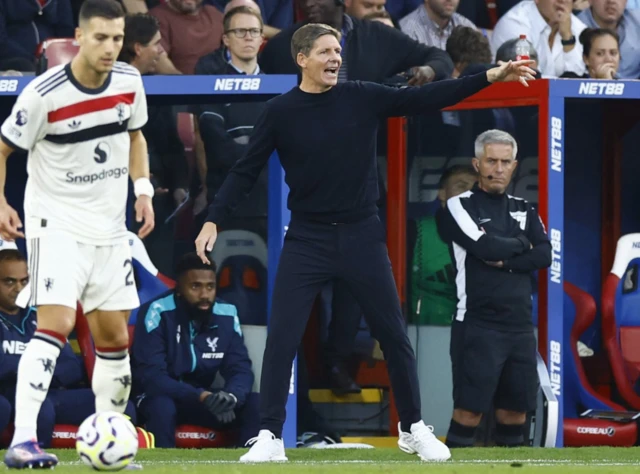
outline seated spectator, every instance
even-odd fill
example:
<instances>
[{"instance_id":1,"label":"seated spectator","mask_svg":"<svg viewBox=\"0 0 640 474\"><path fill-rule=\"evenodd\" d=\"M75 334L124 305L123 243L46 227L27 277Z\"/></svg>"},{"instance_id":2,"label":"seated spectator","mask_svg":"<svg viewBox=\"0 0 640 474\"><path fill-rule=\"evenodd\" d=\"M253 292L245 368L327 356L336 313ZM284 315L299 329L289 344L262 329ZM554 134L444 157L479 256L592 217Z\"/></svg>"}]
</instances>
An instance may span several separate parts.
<instances>
[{"instance_id":1,"label":"seated spectator","mask_svg":"<svg viewBox=\"0 0 640 474\"><path fill-rule=\"evenodd\" d=\"M260 57L259 64L266 74L299 74L299 70L291 54L290 47L292 35L305 23L325 23L342 32L342 65L339 71L339 82L347 80L362 80L380 83L394 75L413 69L409 85L418 85L448 77L452 69L451 61L444 51L418 43L399 31L387 27L376 22L364 21L345 14L343 6L334 0L305 0L301 5L306 20L285 30L267 43Z\"/></svg>"},{"instance_id":2,"label":"seated spectator","mask_svg":"<svg viewBox=\"0 0 640 474\"><path fill-rule=\"evenodd\" d=\"M188 191L189 187L188 166L184 151L184 146L179 136L177 124L176 112L172 106L148 106L148 120L142 130L147 141L151 179L155 189L153 201L156 218L156 228L145 240L145 245L152 261L156 263L163 274L170 275L173 268L173 240L175 225L175 220L166 221L178 207L182 205L189 196ZM118 60L129 64L139 70L142 75L155 73L160 57L164 52L161 44L162 38L160 33L158 19L148 14L127 15L125 23L125 38Z\"/></svg>"},{"instance_id":3,"label":"seated spectator","mask_svg":"<svg viewBox=\"0 0 640 474\"><path fill-rule=\"evenodd\" d=\"M344 0L345 8L345 12L352 17L365 20L368 15L385 11L386 0Z\"/></svg>"},{"instance_id":4,"label":"seated spectator","mask_svg":"<svg viewBox=\"0 0 640 474\"><path fill-rule=\"evenodd\" d=\"M470 20L480 29L483 34L488 35L495 26L499 18L505 14L510 9L517 4L520 0L495 0L488 2L485 0L463 0L458 7L458 12Z\"/></svg>"},{"instance_id":5,"label":"seated spectator","mask_svg":"<svg viewBox=\"0 0 640 474\"><path fill-rule=\"evenodd\" d=\"M491 63L491 52L488 39L473 27L461 26L454 28L446 44L446 51L452 59L454 65L453 78L458 78L465 71L468 66L478 64L487 65L487 69Z\"/></svg>"},{"instance_id":6,"label":"seated spectator","mask_svg":"<svg viewBox=\"0 0 640 474\"><path fill-rule=\"evenodd\" d=\"M270 39L279 33L283 28L287 28L293 24L294 9L292 0L229 0L205 0L203 4L214 6L225 14L231 9L240 6L249 6L256 9L260 12L267 24L264 25L264 32L265 38ZM148 8L153 8L159 4L161 0L122 0L128 13L144 13L148 12Z\"/></svg>"},{"instance_id":7,"label":"seated spectator","mask_svg":"<svg viewBox=\"0 0 640 474\"><path fill-rule=\"evenodd\" d=\"M205 156L201 156L203 150L197 151L200 167L206 171L207 203L211 203L231 168L243 155L247 147L254 125L264 109L265 105L259 102L204 105L193 106L192 110L196 118L198 139L203 139ZM263 24L259 13L254 9L244 6L231 9L224 17L223 47L212 53L201 58L196 65L196 74L211 75L253 75L261 73L257 60L258 53L263 40ZM267 204L268 168L264 167L258 182L248 198L239 207L224 228L249 230L256 233L266 240L267 236Z\"/></svg>"},{"instance_id":8,"label":"seated spectator","mask_svg":"<svg viewBox=\"0 0 640 474\"><path fill-rule=\"evenodd\" d=\"M20 358L37 327L37 312L35 307L20 308L16 302L19 294L25 287L29 280L26 259L17 249L0 250L0 339L2 343L2 350L0 354L0 433L11 422L15 411L16 381ZM79 388L86 380L82 362L73 352L71 347L67 341L56 362L49 359L40 359L54 374L49 391L38 415L38 440L46 447L50 447L55 423L78 425L95 411L95 398L91 388ZM127 403L126 413L135 424L135 408L132 402L122 399L122 404Z\"/></svg>"},{"instance_id":9,"label":"seated spectator","mask_svg":"<svg viewBox=\"0 0 640 474\"><path fill-rule=\"evenodd\" d=\"M640 79L640 11L626 8L627 0L591 0L591 7L586 9L578 16L589 28L598 29L606 29L617 33L619 54L617 60L619 64L617 73L621 79ZM592 78L594 76L589 72Z\"/></svg>"},{"instance_id":10,"label":"seated spectator","mask_svg":"<svg viewBox=\"0 0 640 474\"><path fill-rule=\"evenodd\" d=\"M175 447L175 427L184 423L216 429L239 429L238 446L242 446L259 432L258 395L251 393L254 377L235 306L216 300L216 268L205 264L194 252L182 256L176 268L177 284L175 289L163 294L141 306L136 324L132 353L132 367L135 392L138 396L139 415L145 420L147 430L155 435L157 448ZM219 373L224 380L224 388L218 389L215 382Z\"/></svg>"},{"instance_id":11,"label":"seated spectator","mask_svg":"<svg viewBox=\"0 0 640 474\"><path fill-rule=\"evenodd\" d=\"M424 0L424 4L420 6L410 14L400 20L400 28L407 35L423 44L436 47L445 50L448 39L456 26L464 26L476 28L473 22L456 12L460 1L458 0Z\"/></svg>"},{"instance_id":12,"label":"seated spectator","mask_svg":"<svg viewBox=\"0 0 640 474\"><path fill-rule=\"evenodd\" d=\"M572 14L571 2L567 0L558 1L554 0L524 0L512 8L498 21L491 38L491 47L494 55L502 44L523 34L533 44L539 55L539 69L543 77L559 77L565 72L572 72L579 75L584 74L584 64L582 60L582 46L578 43L577 39L586 26L579 18Z\"/></svg>"},{"instance_id":13,"label":"seated spectator","mask_svg":"<svg viewBox=\"0 0 640 474\"><path fill-rule=\"evenodd\" d=\"M203 5L203 0L168 0L167 3L162 3L149 12L160 21L160 30L162 38L161 43L173 66L183 74L193 74L197 62L199 58L219 48L222 34L222 13L214 7L209 5Z\"/></svg>"},{"instance_id":14,"label":"seated spectator","mask_svg":"<svg viewBox=\"0 0 640 474\"><path fill-rule=\"evenodd\" d=\"M70 0L34 0L30 1L6 0L0 0L0 71L7 69L22 71L35 71L35 53L39 43L50 38L74 36L74 19L71 8ZM20 66L16 67L15 60L20 60Z\"/></svg>"},{"instance_id":15,"label":"seated spectator","mask_svg":"<svg viewBox=\"0 0 640 474\"><path fill-rule=\"evenodd\" d=\"M254 0L231 0L225 5L223 12L225 16L231 10L241 6L245 6L253 9L262 16L262 11L266 10L260 7ZM263 32L264 38L269 39L275 36L282 30L271 25L263 24ZM286 22L285 26L290 26L293 22L292 15L291 20ZM293 11L293 5L288 5L291 10L291 14ZM287 0L286 1L283 3L287 3Z\"/></svg>"},{"instance_id":16,"label":"seated spectator","mask_svg":"<svg viewBox=\"0 0 640 474\"><path fill-rule=\"evenodd\" d=\"M580 38L584 53L583 58L587 69L586 73L580 76L572 73L566 73L560 77L569 78L582 78L605 79L610 80L619 78L618 72L620 65L620 61L619 38L615 31L600 28L594 29L589 28L583 31Z\"/></svg>"},{"instance_id":17,"label":"seated spectator","mask_svg":"<svg viewBox=\"0 0 640 474\"><path fill-rule=\"evenodd\" d=\"M373 21L377 21L393 28L397 28L393 21L390 15L387 11L383 10L381 11L375 11L366 15L365 15L363 19Z\"/></svg>"},{"instance_id":18,"label":"seated spectator","mask_svg":"<svg viewBox=\"0 0 640 474\"><path fill-rule=\"evenodd\" d=\"M456 309L457 299L454 274L455 272L448 246L439 235L436 222L448 199L470 190L476 182L477 174L471 164L452 166L443 173L439 182L438 198L441 207L434 216L427 216L416 219L415 228L410 230L414 235L413 239L414 243L410 278L411 292L411 308L412 324L450 326Z\"/></svg>"}]
</instances>

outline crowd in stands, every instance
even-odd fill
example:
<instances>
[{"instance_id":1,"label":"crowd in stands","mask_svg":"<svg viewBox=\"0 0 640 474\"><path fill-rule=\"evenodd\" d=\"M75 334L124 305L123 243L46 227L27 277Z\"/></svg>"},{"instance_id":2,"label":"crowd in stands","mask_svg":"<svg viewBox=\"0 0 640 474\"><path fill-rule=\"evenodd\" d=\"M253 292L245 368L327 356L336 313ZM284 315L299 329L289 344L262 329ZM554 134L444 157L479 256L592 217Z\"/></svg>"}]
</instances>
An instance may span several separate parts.
<instances>
[{"instance_id":1,"label":"crowd in stands","mask_svg":"<svg viewBox=\"0 0 640 474\"><path fill-rule=\"evenodd\" d=\"M517 42L524 34L540 78L640 79L640 0L184 0L121 0L128 12L124 44L119 59L137 68L141 74L205 75L299 74L290 51L291 36L306 21L326 23L342 32L343 60L338 80L366 80L398 86L411 86L478 73L497 63L518 59ZM202 104L186 107L149 107L149 121L143 131L149 145L150 164L155 190L156 229L144 242L150 257L163 274L174 276L174 263L190 248L210 204L230 168L241 156L264 104L254 103ZM469 166L453 166L441 175L433 206L410 220L410 318L417 324L450 325L455 295L450 258L435 229L434 216L446 198L469 189L475 180ZM34 75L38 45L49 38L73 37L81 0L0 0L0 75ZM414 127L418 136L431 137L415 145L408 157L407 170L413 167L414 156L470 156L472 148L468 139L489 128L500 128L513 134L521 144L521 158L537 155L535 137L528 148L522 129L531 130L532 112L498 109L465 113L445 112L416 120ZM323 292L323 307L331 316L323 354L331 386L342 393L360 391L348 372L345 362L353 348L363 318L355 300L339 285L332 285ZM253 192L222 231L250 231L259 241L267 241L267 177L265 170ZM193 157L186 152L178 121L188 115L193 131ZM242 273L242 284L256 289L256 272ZM217 284L222 288L232 277L221 266ZM385 181L380 177L382 219L385 213ZM147 401L167 409L167 400ZM384 143L383 125L379 143Z\"/></svg>"}]
</instances>

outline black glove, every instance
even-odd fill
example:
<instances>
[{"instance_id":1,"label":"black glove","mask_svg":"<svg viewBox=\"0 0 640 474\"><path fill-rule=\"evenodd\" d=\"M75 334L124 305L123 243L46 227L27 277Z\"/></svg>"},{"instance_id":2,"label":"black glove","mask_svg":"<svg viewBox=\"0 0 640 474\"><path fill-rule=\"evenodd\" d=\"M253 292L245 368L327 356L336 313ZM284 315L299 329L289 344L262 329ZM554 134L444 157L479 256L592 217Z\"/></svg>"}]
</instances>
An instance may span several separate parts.
<instances>
[{"instance_id":1,"label":"black glove","mask_svg":"<svg viewBox=\"0 0 640 474\"><path fill-rule=\"evenodd\" d=\"M218 392L213 394L208 395L203 402L211 414L212 413L216 417L221 414L225 412L231 411L235 408L237 401L233 395L223 391Z\"/></svg>"},{"instance_id":2,"label":"black glove","mask_svg":"<svg viewBox=\"0 0 640 474\"><path fill-rule=\"evenodd\" d=\"M223 424L228 424L232 423L235 419L236 418L234 410L230 410L216 415L215 416L218 420L220 422Z\"/></svg>"}]
</instances>

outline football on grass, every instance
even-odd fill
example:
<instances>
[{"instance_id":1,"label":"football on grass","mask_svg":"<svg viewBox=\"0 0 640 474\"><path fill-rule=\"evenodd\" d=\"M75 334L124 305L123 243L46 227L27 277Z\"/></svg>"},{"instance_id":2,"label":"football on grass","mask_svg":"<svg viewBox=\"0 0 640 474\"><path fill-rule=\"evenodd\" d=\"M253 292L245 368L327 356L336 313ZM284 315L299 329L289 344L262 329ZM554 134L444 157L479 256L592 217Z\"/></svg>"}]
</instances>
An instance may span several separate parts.
<instances>
[{"instance_id":1,"label":"football on grass","mask_svg":"<svg viewBox=\"0 0 640 474\"><path fill-rule=\"evenodd\" d=\"M123 469L134 459L138 448L138 435L136 429L125 415L115 412L105 412L89 416L80 426L76 438L76 449L81 459L88 465L97 470L104 471L115 471Z\"/></svg>"}]
</instances>

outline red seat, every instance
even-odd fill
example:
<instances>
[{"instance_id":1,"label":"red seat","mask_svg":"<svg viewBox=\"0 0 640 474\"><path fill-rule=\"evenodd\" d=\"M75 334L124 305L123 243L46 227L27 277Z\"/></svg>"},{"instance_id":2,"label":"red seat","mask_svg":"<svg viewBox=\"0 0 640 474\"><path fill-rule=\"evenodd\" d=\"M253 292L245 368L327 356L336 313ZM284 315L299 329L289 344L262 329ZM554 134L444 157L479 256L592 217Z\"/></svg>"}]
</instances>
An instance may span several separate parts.
<instances>
[{"instance_id":1,"label":"red seat","mask_svg":"<svg viewBox=\"0 0 640 474\"><path fill-rule=\"evenodd\" d=\"M565 362L563 366L564 378L564 421L563 425L564 441L564 446L571 447L598 446L634 446L637 438L637 427L635 423L620 423L604 420L585 418L579 416L587 409L609 411L625 411L624 407L618 405L600 395L593 389L586 376L581 358L578 353L577 345L581 335L592 325L596 315L596 303L592 296L574 285L565 281L564 290L569 299L565 299L565 333L569 333L568 343L565 342L564 353Z\"/></svg>"},{"instance_id":2,"label":"red seat","mask_svg":"<svg viewBox=\"0 0 640 474\"><path fill-rule=\"evenodd\" d=\"M629 234L620 238L617 245L614 263L611 271L605 280L602 292L602 333L604 345L606 349L617 389L624 401L633 409L640 410L640 397L632 387L640 374L640 291L638 287L638 276L640 265L640 234Z\"/></svg>"},{"instance_id":3,"label":"red seat","mask_svg":"<svg viewBox=\"0 0 640 474\"><path fill-rule=\"evenodd\" d=\"M36 74L41 74L47 70L55 66L69 63L78 52L79 46L74 38L51 38L39 44L36 53Z\"/></svg>"}]
</instances>

